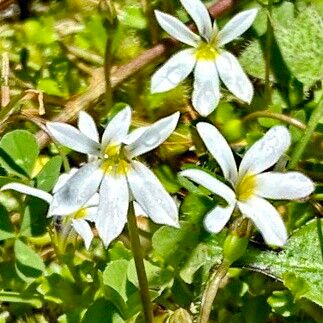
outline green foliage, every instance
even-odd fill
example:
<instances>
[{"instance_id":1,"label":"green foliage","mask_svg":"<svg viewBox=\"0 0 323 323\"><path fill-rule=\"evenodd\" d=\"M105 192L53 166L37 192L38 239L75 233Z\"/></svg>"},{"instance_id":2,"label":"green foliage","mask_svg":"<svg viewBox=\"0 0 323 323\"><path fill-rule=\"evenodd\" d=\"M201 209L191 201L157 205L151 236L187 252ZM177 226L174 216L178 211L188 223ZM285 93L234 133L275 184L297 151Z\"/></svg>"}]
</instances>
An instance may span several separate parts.
<instances>
[{"instance_id":1,"label":"green foliage","mask_svg":"<svg viewBox=\"0 0 323 323\"><path fill-rule=\"evenodd\" d=\"M249 266L254 269L262 271L266 274L273 275L282 280L285 286L290 289L296 299L304 297L322 306L323 284L322 280L323 268L322 245L322 238L319 227L323 227L319 220L312 221L297 231L292 235L283 251L279 252L270 251L266 252L262 252L256 249L251 249L246 255L243 261Z\"/></svg>"}]
</instances>

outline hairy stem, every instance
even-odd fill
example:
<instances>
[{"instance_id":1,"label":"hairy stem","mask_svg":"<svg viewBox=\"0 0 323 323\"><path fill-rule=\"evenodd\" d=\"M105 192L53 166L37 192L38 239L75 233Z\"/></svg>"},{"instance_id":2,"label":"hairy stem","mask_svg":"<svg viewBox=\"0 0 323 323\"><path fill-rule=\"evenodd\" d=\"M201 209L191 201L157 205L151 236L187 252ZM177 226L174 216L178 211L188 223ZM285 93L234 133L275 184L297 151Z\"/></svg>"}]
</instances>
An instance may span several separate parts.
<instances>
[{"instance_id":1,"label":"hairy stem","mask_svg":"<svg viewBox=\"0 0 323 323\"><path fill-rule=\"evenodd\" d=\"M221 265L214 272L210 277L207 283L207 285L203 294L201 302L201 309L200 314L198 319L198 323L205 323L209 322L209 318L212 308L213 302L215 298L218 291L220 285L223 279L226 275L230 266L229 262L223 261Z\"/></svg>"},{"instance_id":2,"label":"hairy stem","mask_svg":"<svg viewBox=\"0 0 323 323\"><path fill-rule=\"evenodd\" d=\"M312 136L319 122L323 115L322 97L319 101L310 118L306 129L304 135L294 148L290 163L289 164L289 168L292 169L296 167L298 162L302 156L306 147Z\"/></svg>"},{"instance_id":3,"label":"hairy stem","mask_svg":"<svg viewBox=\"0 0 323 323\"><path fill-rule=\"evenodd\" d=\"M273 0L268 0L268 4L267 9L268 9L267 24L267 28L265 44L265 95L267 107L271 106L271 89L270 82L271 60L272 44L273 40L273 30L271 22L271 16Z\"/></svg>"},{"instance_id":4,"label":"hairy stem","mask_svg":"<svg viewBox=\"0 0 323 323\"><path fill-rule=\"evenodd\" d=\"M264 110L266 111L257 111L248 115L247 116L243 118L243 122L246 122L254 119L261 118L267 118L279 120L294 126L302 130L306 130L306 125L297 119L286 115L274 112L268 111Z\"/></svg>"},{"instance_id":5,"label":"hairy stem","mask_svg":"<svg viewBox=\"0 0 323 323\"><path fill-rule=\"evenodd\" d=\"M138 229L136 221L136 217L134 211L133 203L132 202L129 204L128 217L128 228L131 245L132 252L134 257L137 274L138 279L139 283L140 294L142 302L145 319L146 323L153 323L153 318L152 305L149 293L148 282L144 265L142 249L140 243Z\"/></svg>"}]
</instances>

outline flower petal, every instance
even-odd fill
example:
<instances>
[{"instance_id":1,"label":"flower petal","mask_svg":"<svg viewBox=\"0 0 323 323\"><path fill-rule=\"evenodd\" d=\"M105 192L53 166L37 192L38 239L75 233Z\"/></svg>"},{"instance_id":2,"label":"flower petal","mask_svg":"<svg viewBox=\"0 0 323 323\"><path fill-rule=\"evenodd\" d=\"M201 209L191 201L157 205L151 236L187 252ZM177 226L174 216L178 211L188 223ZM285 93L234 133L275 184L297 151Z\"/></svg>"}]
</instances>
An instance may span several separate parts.
<instances>
[{"instance_id":1,"label":"flower petal","mask_svg":"<svg viewBox=\"0 0 323 323\"><path fill-rule=\"evenodd\" d=\"M252 99L254 91L252 84L242 69L238 61L235 56L228 52L222 51L220 55L215 60L218 72L221 79L228 89L237 97L245 102L250 103Z\"/></svg>"},{"instance_id":2,"label":"flower petal","mask_svg":"<svg viewBox=\"0 0 323 323\"><path fill-rule=\"evenodd\" d=\"M204 220L204 226L206 230L212 233L217 233L221 231L229 220L231 216L235 206L235 203L231 203L227 207L217 206L208 213L207 214Z\"/></svg>"},{"instance_id":3,"label":"flower petal","mask_svg":"<svg viewBox=\"0 0 323 323\"><path fill-rule=\"evenodd\" d=\"M262 198L255 196L253 196L245 202L239 202L238 200L238 205L243 215L251 219L254 223L261 233L264 239L268 245L282 246L286 243L287 239L287 232L283 221L280 215L276 209L269 202Z\"/></svg>"},{"instance_id":4,"label":"flower petal","mask_svg":"<svg viewBox=\"0 0 323 323\"><path fill-rule=\"evenodd\" d=\"M179 227L178 216L178 210L174 201L151 170L141 163L136 161L132 161L132 166L127 175L129 185L134 198L145 212L151 219L155 223L168 225L176 227Z\"/></svg>"},{"instance_id":5,"label":"flower petal","mask_svg":"<svg viewBox=\"0 0 323 323\"><path fill-rule=\"evenodd\" d=\"M58 122L48 122L46 125L50 135L61 144L71 149L82 153L89 154L98 155L100 147L98 143L94 141L74 127L70 125Z\"/></svg>"},{"instance_id":6,"label":"flower petal","mask_svg":"<svg viewBox=\"0 0 323 323\"><path fill-rule=\"evenodd\" d=\"M190 74L194 67L196 60L194 53L194 49L190 49L192 48L180 51L174 55L160 68L153 74L151 82L151 93L158 93L165 92L174 88Z\"/></svg>"},{"instance_id":7,"label":"flower petal","mask_svg":"<svg viewBox=\"0 0 323 323\"><path fill-rule=\"evenodd\" d=\"M251 9L242 12L234 16L223 28L219 33L218 35L219 39L219 46L222 46L230 42L234 39L238 37L246 31L253 23L257 15L258 11L257 9Z\"/></svg>"},{"instance_id":8,"label":"flower petal","mask_svg":"<svg viewBox=\"0 0 323 323\"><path fill-rule=\"evenodd\" d=\"M57 181L52 191L54 195L61 187L63 187L66 183L78 170L78 168L72 168L68 173L64 173L59 176Z\"/></svg>"},{"instance_id":9,"label":"flower petal","mask_svg":"<svg viewBox=\"0 0 323 323\"><path fill-rule=\"evenodd\" d=\"M192 18L194 21L196 25L200 35L201 35L207 40L211 39L212 31L212 23L210 17L210 16L206 7L200 0L180 0L181 3L185 9Z\"/></svg>"},{"instance_id":10,"label":"flower petal","mask_svg":"<svg viewBox=\"0 0 323 323\"><path fill-rule=\"evenodd\" d=\"M201 116L207 116L215 109L219 102L220 97L219 84L219 80L218 75L214 61L206 60L198 60L195 67L194 72L194 88L192 96L192 101L194 108L198 111Z\"/></svg>"},{"instance_id":11,"label":"flower petal","mask_svg":"<svg viewBox=\"0 0 323 323\"><path fill-rule=\"evenodd\" d=\"M14 190L21 193L39 198L45 201L50 204L52 201L52 195L42 190L36 188L30 187L30 186L18 183L10 183L1 187L1 191L8 190Z\"/></svg>"},{"instance_id":12,"label":"flower petal","mask_svg":"<svg viewBox=\"0 0 323 323\"><path fill-rule=\"evenodd\" d=\"M94 235L89 224L84 220L74 220L73 218L72 222L72 226L77 233L81 236L84 241L84 242L86 249L89 249L91 243Z\"/></svg>"},{"instance_id":13,"label":"flower petal","mask_svg":"<svg viewBox=\"0 0 323 323\"><path fill-rule=\"evenodd\" d=\"M217 194L228 202L228 204L235 204L236 199L235 197L235 193L228 186L209 174L204 171L197 169L187 169L180 172L179 175L182 176L186 177L199 184L203 186L215 194Z\"/></svg>"},{"instance_id":14,"label":"flower petal","mask_svg":"<svg viewBox=\"0 0 323 323\"><path fill-rule=\"evenodd\" d=\"M98 206L99 202L99 195L100 194L96 193L84 204L84 207L88 207L87 208L91 207Z\"/></svg>"},{"instance_id":15,"label":"flower petal","mask_svg":"<svg viewBox=\"0 0 323 323\"><path fill-rule=\"evenodd\" d=\"M109 144L118 144L122 143L124 139L127 136L131 122L131 118L132 114L131 109L129 106L127 106L115 115L107 125L102 137L102 145L101 145L103 149Z\"/></svg>"},{"instance_id":16,"label":"flower petal","mask_svg":"<svg viewBox=\"0 0 323 323\"><path fill-rule=\"evenodd\" d=\"M157 147L167 139L175 129L177 125L180 115L179 111L167 117L163 118L149 126L143 134L139 138L129 145L125 147L127 153L127 157L130 158L136 157L154 149Z\"/></svg>"},{"instance_id":17,"label":"flower petal","mask_svg":"<svg viewBox=\"0 0 323 323\"><path fill-rule=\"evenodd\" d=\"M80 111L79 116L78 123L78 127L81 132L85 135L91 139L96 142L99 142L99 136L97 128L95 123L93 119L89 114L84 111Z\"/></svg>"},{"instance_id":18,"label":"flower petal","mask_svg":"<svg viewBox=\"0 0 323 323\"><path fill-rule=\"evenodd\" d=\"M99 235L106 247L108 247L111 242L120 235L127 221L127 214L129 203L129 193L128 184L125 175L116 175L106 174L104 177L100 187L100 193L99 191L100 199L97 217L95 224Z\"/></svg>"},{"instance_id":19,"label":"flower petal","mask_svg":"<svg viewBox=\"0 0 323 323\"><path fill-rule=\"evenodd\" d=\"M168 14L155 10L155 15L158 22L163 29L169 34L173 37L181 42L182 42L193 47L197 47L200 40L201 40L199 36L194 33L178 19Z\"/></svg>"},{"instance_id":20,"label":"flower petal","mask_svg":"<svg viewBox=\"0 0 323 323\"><path fill-rule=\"evenodd\" d=\"M265 172L267 173L258 174L256 177L256 190L255 194L266 198L273 199L292 200L304 198L310 195L314 191L315 187L313 182L306 176L301 173L297 172L277 173L279 172Z\"/></svg>"},{"instance_id":21,"label":"flower petal","mask_svg":"<svg viewBox=\"0 0 323 323\"><path fill-rule=\"evenodd\" d=\"M68 180L66 184L62 187L54 194L52 203L51 203L49 212L49 216L54 215L67 215L77 211L94 195L102 179L103 173L99 167L100 163L95 162L93 163L87 164L81 168Z\"/></svg>"},{"instance_id":22,"label":"flower petal","mask_svg":"<svg viewBox=\"0 0 323 323\"><path fill-rule=\"evenodd\" d=\"M260 173L265 170L274 165L282 155L289 147L291 142L290 134L286 127L282 126L274 126L259 140L253 144L249 150L247 151L242 160L239 169L239 176L240 178L247 173L256 174Z\"/></svg>"},{"instance_id":23,"label":"flower petal","mask_svg":"<svg viewBox=\"0 0 323 323\"><path fill-rule=\"evenodd\" d=\"M217 128L210 124L205 122L201 122L197 124L197 130L207 148L212 155L218 163L223 173L225 178L233 184L237 181L237 168L235 160L231 149L227 142Z\"/></svg>"},{"instance_id":24,"label":"flower petal","mask_svg":"<svg viewBox=\"0 0 323 323\"><path fill-rule=\"evenodd\" d=\"M94 207L90 206L92 207L87 206L86 209L86 213L84 219L85 220L91 221L92 222L96 222L98 211L98 207L96 206Z\"/></svg>"},{"instance_id":25,"label":"flower petal","mask_svg":"<svg viewBox=\"0 0 323 323\"><path fill-rule=\"evenodd\" d=\"M150 127L148 126L145 126L137 128L130 132L127 136L123 141L124 144L129 145L133 143L135 141L141 136L142 136L145 131Z\"/></svg>"}]
</instances>

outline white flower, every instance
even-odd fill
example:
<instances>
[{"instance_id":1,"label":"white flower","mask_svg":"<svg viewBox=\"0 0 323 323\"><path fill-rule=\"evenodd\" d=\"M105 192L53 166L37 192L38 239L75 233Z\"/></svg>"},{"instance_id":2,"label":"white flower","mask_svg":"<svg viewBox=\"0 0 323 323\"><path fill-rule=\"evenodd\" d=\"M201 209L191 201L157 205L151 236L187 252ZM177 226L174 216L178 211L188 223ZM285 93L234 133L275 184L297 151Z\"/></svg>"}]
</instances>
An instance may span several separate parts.
<instances>
[{"instance_id":1,"label":"white flower","mask_svg":"<svg viewBox=\"0 0 323 323\"><path fill-rule=\"evenodd\" d=\"M87 249L89 248L93 238L93 233L89 224L87 221L94 221L97 211L98 199L98 195L96 192L85 204L80 204L76 210L73 213L59 214L68 217L68 221L72 221L66 223L67 226L71 225L78 234L83 238L85 245ZM76 173L77 169L73 169L67 174L61 174L53 190L54 196L42 190L35 188L29 186L24 184L18 183L11 183L4 185L1 189L1 191L8 190L14 190L24 194L34 196L41 199L45 201L50 205L51 205L56 192ZM54 220L56 219L58 215L54 213L48 213L48 216L53 216Z\"/></svg>"},{"instance_id":2,"label":"white flower","mask_svg":"<svg viewBox=\"0 0 323 323\"><path fill-rule=\"evenodd\" d=\"M194 169L183 170L179 175L184 176L205 187L212 192L224 198L227 203L227 207L217 206L206 215L204 222L205 228L210 232L217 233L226 225L236 205L244 216L252 220L263 236L266 243L270 245L283 246L287 239L287 232L283 221L277 210L263 198L290 200L299 199L309 196L314 190L314 184L309 178L298 172L281 173L273 171L263 172L274 165L290 145L290 134L284 126L276 126L272 128L245 153L238 171L231 148L218 130L211 124L201 122L197 124L197 129L204 143L212 155L217 161L227 181L231 183L233 189L202 170Z\"/></svg>"},{"instance_id":3,"label":"white flower","mask_svg":"<svg viewBox=\"0 0 323 323\"><path fill-rule=\"evenodd\" d=\"M51 206L51 212L57 214L74 213L80 203L84 203L99 189L99 200L98 213L95 220L96 227L101 238L106 247L121 233L127 220L127 214L129 201L136 200L146 214L156 223L178 227L178 210L173 200L150 169L138 161L134 160L134 158L154 149L167 139L176 127L179 117L179 112L160 120L149 126L136 129L128 134L131 121L131 107L126 107L115 116L108 124L103 134L100 143L97 130L91 117L84 112L80 112L79 125L79 130L67 124L52 122L47 123L48 132L61 144L77 151L95 156L95 160L84 165L77 172L54 196Z\"/></svg>"},{"instance_id":4,"label":"white flower","mask_svg":"<svg viewBox=\"0 0 323 323\"><path fill-rule=\"evenodd\" d=\"M152 77L151 89L152 93L165 92L175 87L189 75L194 69L194 88L192 98L192 103L195 109L203 116L209 115L217 106L220 98L219 77L229 90L240 99L248 103L251 102L253 95L253 86L243 71L236 57L223 49L223 46L239 36L247 30L252 24L257 14L257 9L253 9L241 12L235 16L219 31L215 20L212 25L208 10L200 0L180 0L182 4L194 21L200 35L194 33L180 21L175 17L159 11L155 11L156 17L161 27L173 37L194 48L182 50L170 58Z\"/></svg>"}]
</instances>

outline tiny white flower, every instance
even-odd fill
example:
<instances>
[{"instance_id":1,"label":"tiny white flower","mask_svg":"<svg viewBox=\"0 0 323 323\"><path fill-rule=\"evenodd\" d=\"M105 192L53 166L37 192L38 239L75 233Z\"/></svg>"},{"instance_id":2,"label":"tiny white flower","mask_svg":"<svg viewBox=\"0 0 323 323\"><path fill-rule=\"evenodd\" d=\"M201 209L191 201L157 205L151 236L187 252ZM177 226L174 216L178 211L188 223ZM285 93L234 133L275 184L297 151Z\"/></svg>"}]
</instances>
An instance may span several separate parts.
<instances>
[{"instance_id":1,"label":"tiny white flower","mask_svg":"<svg viewBox=\"0 0 323 323\"><path fill-rule=\"evenodd\" d=\"M246 10L236 15L219 31L217 27L216 21L214 21L213 26L207 9L200 0L180 0L182 4L194 21L200 35L194 33L180 21L176 18L165 13L156 10L155 14L160 26L174 38L194 48L183 50L174 55L153 75L151 83L151 89L152 93L158 93L167 91L175 87L189 75L194 69L194 81L192 99L192 103L195 109L203 116L207 116L215 109L219 102L220 97L219 78L234 95L245 102L250 103L253 96L253 87L250 81L243 71L236 57L223 49L223 46L238 37L248 29L252 24L257 14L257 9Z\"/></svg>"},{"instance_id":2,"label":"tiny white flower","mask_svg":"<svg viewBox=\"0 0 323 323\"><path fill-rule=\"evenodd\" d=\"M115 116L108 124L103 134L100 143L95 124L90 116L84 112L80 112L79 129L63 123L49 122L47 128L52 137L62 144L74 150L94 156L94 160L82 166L54 196L50 212L58 214L74 213L80 203L85 203L99 188L99 201L98 212L95 222L99 235L106 247L121 233L127 220L128 203L133 200L137 202L148 216L156 223L178 227L178 210L176 204L150 169L134 158L154 149L167 139L176 127L179 117L179 112L160 120L149 126L140 128L128 133L131 122L131 107L126 107Z\"/></svg>"},{"instance_id":3,"label":"tiny white flower","mask_svg":"<svg viewBox=\"0 0 323 323\"><path fill-rule=\"evenodd\" d=\"M87 249L89 248L93 238L93 233L89 224L87 221L94 221L97 211L98 199L98 195L96 192L85 204L79 205L75 212L71 213L61 214L59 216L63 216L67 217L69 222L65 224L68 228L71 225L78 234L83 238L85 245ZM18 192L36 197L41 199L45 201L50 205L51 205L56 192L76 173L77 169L73 169L67 174L61 174L53 190L53 195L42 190L35 188L29 186L24 184L18 183L11 183L4 185L1 189L1 191L8 190L14 190ZM47 216L53 216L54 222L58 215L54 213L49 212Z\"/></svg>"},{"instance_id":4,"label":"tiny white flower","mask_svg":"<svg viewBox=\"0 0 323 323\"><path fill-rule=\"evenodd\" d=\"M180 174L207 188L212 192L224 198L227 203L227 207L217 206L206 215L204 222L205 228L210 232L216 233L222 230L228 221L235 207L239 208L243 216L250 218L261 233L268 245L283 246L287 240L287 232L283 221L278 211L264 198L273 199L294 200L306 197L314 191L314 184L309 178L302 174L294 171L283 173L273 171L263 172L274 165L285 151L289 148L291 139L288 130L282 126L276 126L272 128L245 153L238 170L233 154L227 142L217 129L211 124L202 122L197 124L198 132L209 151L217 161L225 177L231 184L232 188L202 170L194 169L183 170Z\"/></svg>"}]
</instances>

